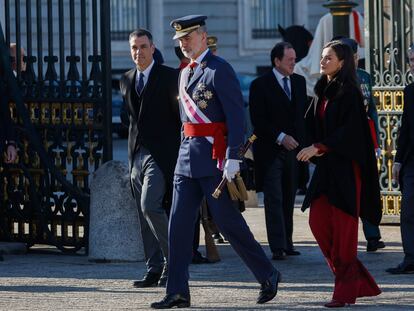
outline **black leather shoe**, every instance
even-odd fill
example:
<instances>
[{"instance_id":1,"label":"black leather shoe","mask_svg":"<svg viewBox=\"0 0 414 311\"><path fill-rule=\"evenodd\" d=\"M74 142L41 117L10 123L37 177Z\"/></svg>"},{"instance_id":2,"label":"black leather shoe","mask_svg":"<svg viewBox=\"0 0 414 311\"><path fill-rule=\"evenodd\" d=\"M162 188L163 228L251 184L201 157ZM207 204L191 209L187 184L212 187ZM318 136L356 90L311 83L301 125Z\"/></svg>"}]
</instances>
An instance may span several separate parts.
<instances>
[{"instance_id":1,"label":"black leather shoe","mask_svg":"<svg viewBox=\"0 0 414 311\"><path fill-rule=\"evenodd\" d=\"M215 243L218 244L223 244L225 243L224 238L219 234L221 233L214 233L212 236L214 240Z\"/></svg>"},{"instance_id":2,"label":"black leather shoe","mask_svg":"<svg viewBox=\"0 0 414 311\"><path fill-rule=\"evenodd\" d=\"M200 254L202 253L197 252L195 253L194 254L192 258L192 263L195 264L203 264L210 263L208 259L208 258L205 257Z\"/></svg>"},{"instance_id":3,"label":"black leather shoe","mask_svg":"<svg viewBox=\"0 0 414 311\"><path fill-rule=\"evenodd\" d=\"M386 272L393 274L414 274L414 264L410 264L405 266L401 264L394 268L390 268L386 269Z\"/></svg>"},{"instance_id":4,"label":"black leather shoe","mask_svg":"<svg viewBox=\"0 0 414 311\"><path fill-rule=\"evenodd\" d=\"M272 260L282 260L286 259L285 253L283 249L277 249L274 253L273 251Z\"/></svg>"},{"instance_id":5,"label":"black leather shoe","mask_svg":"<svg viewBox=\"0 0 414 311\"><path fill-rule=\"evenodd\" d=\"M268 280L261 284L261 288L257 302L258 304L262 304L267 302L271 300L276 296L278 288L278 284L281 280L281 276L280 272L275 269L271 276L270 276Z\"/></svg>"},{"instance_id":6,"label":"black leather shoe","mask_svg":"<svg viewBox=\"0 0 414 311\"><path fill-rule=\"evenodd\" d=\"M167 282L168 278L168 265L166 264L165 263L162 273L158 282L158 286L161 287L166 287Z\"/></svg>"},{"instance_id":7,"label":"black leather shoe","mask_svg":"<svg viewBox=\"0 0 414 311\"><path fill-rule=\"evenodd\" d=\"M134 280L133 286L137 288L142 288L153 287L157 286L161 275L161 273L159 273L147 272L143 279L135 281Z\"/></svg>"},{"instance_id":8,"label":"black leather shoe","mask_svg":"<svg viewBox=\"0 0 414 311\"><path fill-rule=\"evenodd\" d=\"M296 249L288 249L290 250L285 250L285 254L288 256L297 256L302 254L300 252L295 250Z\"/></svg>"},{"instance_id":9,"label":"black leather shoe","mask_svg":"<svg viewBox=\"0 0 414 311\"><path fill-rule=\"evenodd\" d=\"M305 195L306 193L306 188L304 189L298 189L296 194L299 195Z\"/></svg>"},{"instance_id":10,"label":"black leather shoe","mask_svg":"<svg viewBox=\"0 0 414 311\"><path fill-rule=\"evenodd\" d=\"M152 303L150 308L157 309L167 309L175 307L180 308L186 308L190 307L190 296L188 295L176 294L167 294L161 301Z\"/></svg>"},{"instance_id":11,"label":"black leather shoe","mask_svg":"<svg viewBox=\"0 0 414 311\"><path fill-rule=\"evenodd\" d=\"M366 251L369 252L373 252L377 251L377 250L385 247L385 243L384 242L377 239L373 240L371 240L367 241L367 246Z\"/></svg>"}]
</instances>

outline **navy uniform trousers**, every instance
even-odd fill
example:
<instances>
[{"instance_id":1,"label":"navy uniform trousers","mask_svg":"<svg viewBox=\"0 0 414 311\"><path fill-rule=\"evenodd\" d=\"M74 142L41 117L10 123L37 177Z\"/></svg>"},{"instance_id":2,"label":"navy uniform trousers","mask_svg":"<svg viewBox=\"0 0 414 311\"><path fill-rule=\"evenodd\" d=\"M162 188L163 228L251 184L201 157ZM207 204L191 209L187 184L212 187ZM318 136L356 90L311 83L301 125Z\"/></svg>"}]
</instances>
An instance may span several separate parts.
<instances>
[{"instance_id":1,"label":"navy uniform trousers","mask_svg":"<svg viewBox=\"0 0 414 311\"><path fill-rule=\"evenodd\" d=\"M221 180L221 175L208 177L196 178L192 178L180 175L175 175L174 180L173 201L169 224L169 265L167 289L167 294L189 294L189 287L188 283L189 277L188 267L192 257L192 244L193 240L195 223L199 209L203 196L206 197L213 218L222 233L245 263L252 272L259 283L266 281L274 270L273 266L260 245L255 239L246 222L237 208L232 203L227 191L223 191L219 199L215 199L211 195Z\"/></svg>"}]
</instances>

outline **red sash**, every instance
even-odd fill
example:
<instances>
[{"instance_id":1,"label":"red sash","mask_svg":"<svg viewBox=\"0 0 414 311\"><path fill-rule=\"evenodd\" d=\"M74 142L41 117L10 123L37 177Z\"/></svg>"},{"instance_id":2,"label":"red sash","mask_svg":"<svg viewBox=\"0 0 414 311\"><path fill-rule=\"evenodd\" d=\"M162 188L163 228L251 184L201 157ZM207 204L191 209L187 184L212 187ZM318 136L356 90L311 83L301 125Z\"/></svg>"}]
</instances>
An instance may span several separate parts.
<instances>
[{"instance_id":1,"label":"red sash","mask_svg":"<svg viewBox=\"0 0 414 311\"><path fill-rule=\"evenodd\" d=\"M184 135L187 137L191 136L196 137L206 137L210 136L213 137L212 155L212 159L224 160L227 146L225 138L227 131L226 125L224 122L206 123L190 123L186 122L188 123L184 123Z\"/></svg>"}]
</instances>

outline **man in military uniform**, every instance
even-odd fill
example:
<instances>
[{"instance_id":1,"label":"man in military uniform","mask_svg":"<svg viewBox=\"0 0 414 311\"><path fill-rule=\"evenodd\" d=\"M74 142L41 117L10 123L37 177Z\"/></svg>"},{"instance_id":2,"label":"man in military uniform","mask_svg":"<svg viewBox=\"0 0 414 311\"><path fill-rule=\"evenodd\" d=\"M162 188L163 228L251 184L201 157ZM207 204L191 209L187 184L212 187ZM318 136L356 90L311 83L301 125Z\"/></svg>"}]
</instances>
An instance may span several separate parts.
<instances>
[{"instance_id":1,"label":"man in military uniform","mask_svg":"<svg viewBox=\"0 0 414 311\"><path fill-rule=\"evenodd\" d=\"M220 230L255 276L261 287L257 303L264 303L274 298L277 292L280 273L275 269L254 237L239 211L233 205L227 192L223 192L217 200L211 195L223 177L231 181L239 169L239 163L241 159L240 150L243 146L244 126L243 101L239 83L232 68L227 62L211 53L207 46L207 36L205 24L206 16L192 15L171 21L171 26L177 31L173 39L179 39L181 48L185 56L191 59L190 65L181 71L179 82L180 112L183 125L182 137L174 178L173 200L169 226L169 266L166 296L160 301L152 304L151 308L160 309L190 306L189 278L188 267L191 260L194 224L202 198L206 197L212 216Z\"/></svg>"},{"instance_id":2,"label":"man in military uniform","mask_svg":"<svg viewBox=\"0 0 414 311\"><path fill-rule=\"evenodd\" d=\"M357 71L357 76L364 99L364 103L367 113L368 120L370 125L376 157L378 159L381 154L381 149L378 144L379 140L378 115L372 92L372 86L370 74L364 70L358 67L358 62L359 58L358 53L358 44L354 39L341 37L339 40L350 46L354 54L354 58ZM367 252L373 252L385 247L384 243L381 239L381 235L379 227L370 223L366 219L361 219L363 224L363 230L367 243Z\"/></svg>"},{"instance_id":3,"label":"man in military uniform","mask_svg":"<svg viewBox=\"0 0 414 311\"><path fill-rule=\"evenodd\" d=\"M212 53L213 55L217 55L217 44L218 38L215 36L208 36L207 39L207 45L209 49Z\"/></svg>"}]
</instances>

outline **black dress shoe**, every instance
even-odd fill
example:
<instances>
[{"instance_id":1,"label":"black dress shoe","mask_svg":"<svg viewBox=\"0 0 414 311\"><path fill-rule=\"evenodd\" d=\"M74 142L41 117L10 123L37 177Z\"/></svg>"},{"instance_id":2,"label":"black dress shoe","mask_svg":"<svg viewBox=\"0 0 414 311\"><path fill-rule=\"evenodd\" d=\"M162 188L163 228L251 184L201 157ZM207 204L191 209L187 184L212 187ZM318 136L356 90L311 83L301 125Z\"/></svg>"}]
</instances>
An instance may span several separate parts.
<instances>
[{"instance_id":1,"label":"black dress shoe","mask_svg":"<svg viewBox=\"0 0 414 311\"><path fill-rule=\"evenodd\" d=\"M277 249L274 253L273 251L272 260L282 260L286 259L285 253L283 249Z\"/></svg>"},{"instance_id":2,"label":"black dress shoe","mask_svg":"<svg viewBox=\"0 0 414 311\"><path fill-rule=\"evenodd\" d=\"M295 250L296 249L288 249L290 250L285 250L285 254L288 256L297 256L302 254L300 252Z\"/></svg>"},{"instance_id":3,"label":"black dress shoe","mask_svg":"<svg viewBox=\"0 0 414 311\"><path fill-rule=\"evenodd\" d=\"M305 195L306 193L306 189L298 189L296 194L299 195Z\"/></svg>"},{"instance_id":4,"label":"black dress shoe","mask_svg":"<svg viewBox=\"0 0 414 311\"><path fill-rule=\"evenodd\" d=\"M257 302L258 304L262 304L267 302L271 300L276 296L278 288L278 284L281 280L281 276L280 272L275 269L271 276L270 276L268 280L261 284L261 288Z\"/></svg>"},{"instance_id":5,"label":"black dress shoe","mask_svg":"<svg viewBox=\"0 0 414 311\"><path fill-rule=\"evenodd\" d=\"M195 264L206 264L211 262L205 257L200 254L202 253L197 252L195 253L194 254L192 258L192 263Z\"/></svg>"},{"instance_id":6,"label":"black dress shoe","mask_svg":"<svg viewBox=\"0 0 414 311\"><path fill-rule=\"evenodd\" d=\"M215 243L218 244L223 244L225 243L224 238L219 234L221 233L214 233L212 236L214 240Z\"/></svg>"},{"instance_id":7,"label":"black dress shoe","mask_svg":"<svg viewBox=\"0 0 414 311\"><path fill-rule=\"evenodd\" d=\"M133 286L137 288L142 288L153 287L157 286L161 275L161 273L159 273L147 272L143 279L135 281L134 280Z\"/></svg>"},{"instance_id":8,"label":"black dress shoe","mask_svg":"<svg viewBox=\"0 0 414 311\"><path fill-rule=\"evenodd\" d=\"M377 251L377 250L385 247L385 243L384 242L379 240L380 239L373 239L375 240L371 240L367 241L367 246L366 251L369 252L373 252Z\"/></svg>"},{"instance_id":9,"label":"black dress shoe","mask_svg":"<svg viewBox=\"0 0 414 311\"><path fill-rule=\"evenodd\" d=\"M168 278L168 266L166 263L163 269L163 271L159 279L158 284L159 287L166 287L167 282Z\"/></svg>"},{"instance_id":10,"label":"black dress shoe","mask_svg":"<svg viewBox=\"0 0 414 311\"><path fill-rule=\"evenodd\" d=\"M401 264L394 268L390 268L386 269L386 272L393 274L414 274L414 264L410 264L405 266L402 264Z\"/></svg>"},{"instance_id":11,"label":"black dress shoe","mask_svg":"<svg viewBox=\"0 0 414 311\"><path fill-rule=\"evenodd\" d=\"M186 308L190 307L190 296L188 295L176 294L167 294L161 301L152 303L150 308L157 309L167 309L175 307L180 308Z\"/></svg>"}]
</instances>

